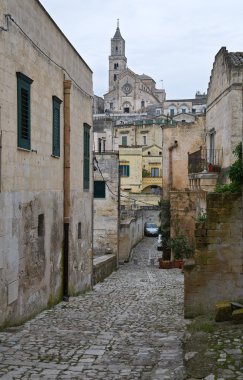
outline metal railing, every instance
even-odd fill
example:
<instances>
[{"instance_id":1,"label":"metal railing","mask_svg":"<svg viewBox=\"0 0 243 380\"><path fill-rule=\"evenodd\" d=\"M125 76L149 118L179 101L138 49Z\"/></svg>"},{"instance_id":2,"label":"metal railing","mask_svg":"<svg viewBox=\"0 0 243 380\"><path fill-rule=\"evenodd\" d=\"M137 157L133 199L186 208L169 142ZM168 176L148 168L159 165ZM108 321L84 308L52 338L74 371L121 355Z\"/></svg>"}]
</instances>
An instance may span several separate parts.
<instances>
[{"instance_id":1,"label":"metal railing","mask_svg":"<svg viewBox=\"0 0 243 380\"><path fill-rule=\"evenodd\" d=\"M192 153L188 153L188 173L190 174L194 173L207 172L220 172L221 170L222 160L222 156L223 150L221 149L201 149L197 151Z\"/></svg>"}]
</instances>

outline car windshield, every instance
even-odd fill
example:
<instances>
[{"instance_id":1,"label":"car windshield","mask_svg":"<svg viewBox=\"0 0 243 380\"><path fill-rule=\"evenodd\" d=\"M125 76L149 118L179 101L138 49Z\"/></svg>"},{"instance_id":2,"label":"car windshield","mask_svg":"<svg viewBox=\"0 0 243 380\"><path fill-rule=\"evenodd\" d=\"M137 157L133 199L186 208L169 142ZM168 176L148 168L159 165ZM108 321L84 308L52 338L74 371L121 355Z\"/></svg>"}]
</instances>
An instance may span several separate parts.
<instances>
[{"instance_id":1,"label":"car windshield","mask_svg":"<svg viewBox=\"0 0 243 380\"><path fill-rule=\"evenodd\" d=\"M152 223L150 223L145 226L148 228L157 228L157 225Z\"/></svg>"}]
</instances>

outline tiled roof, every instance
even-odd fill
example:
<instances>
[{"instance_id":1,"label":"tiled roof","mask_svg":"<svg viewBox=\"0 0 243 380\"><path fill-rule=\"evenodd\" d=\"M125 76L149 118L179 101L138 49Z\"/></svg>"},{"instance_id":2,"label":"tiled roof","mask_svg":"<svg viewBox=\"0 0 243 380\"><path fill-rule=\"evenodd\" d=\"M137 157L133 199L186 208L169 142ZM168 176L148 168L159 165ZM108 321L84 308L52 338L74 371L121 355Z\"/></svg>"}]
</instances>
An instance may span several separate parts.
<instances>
[{"instance_id":1,"label":"tiled roof","mask_svg":"<svg viewBox=\"0 0 243 380\"><path fill-rule=\"evenodd\" d=\"M229 55L230 60L233 65L236 66L242 66L243 64L243 52L234 52L236 53L230 52Z\"/></svg>"}]
</instances>

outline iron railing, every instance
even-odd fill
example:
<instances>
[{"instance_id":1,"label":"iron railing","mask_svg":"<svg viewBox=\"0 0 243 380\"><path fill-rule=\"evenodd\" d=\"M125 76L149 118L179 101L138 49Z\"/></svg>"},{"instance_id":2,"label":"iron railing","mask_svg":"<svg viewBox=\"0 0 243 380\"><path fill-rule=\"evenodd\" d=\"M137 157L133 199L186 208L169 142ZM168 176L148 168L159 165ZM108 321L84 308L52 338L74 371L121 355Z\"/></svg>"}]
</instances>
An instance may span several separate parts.
<instances>
[{"instance_id":1,"label":"iron railing","mask_svg":"<svg viewBox=\"0 0 243 380\"><path fill-rule=\"evenodd\" d=\"M207 172L219 172L221 171L222 159L222 149L201 149L197 151L192 153L188 153L188 173L190 174L194 173Z\"/></svg>"}]
</instances>

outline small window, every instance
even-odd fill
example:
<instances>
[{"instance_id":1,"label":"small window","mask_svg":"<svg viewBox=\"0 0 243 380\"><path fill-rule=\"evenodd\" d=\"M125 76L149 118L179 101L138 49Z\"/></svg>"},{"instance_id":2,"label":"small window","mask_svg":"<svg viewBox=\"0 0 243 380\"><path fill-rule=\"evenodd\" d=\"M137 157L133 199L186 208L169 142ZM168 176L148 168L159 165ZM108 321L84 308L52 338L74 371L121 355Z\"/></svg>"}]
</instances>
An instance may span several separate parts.
<instances>
[{"instance_id":1,"label":"small window","mask_svg":"<svg viewBox=\"0 0 243 380\"><path fill-rule=\"evenodd\" d=\"M194 108L192 108L192 113L196 113L196 109Z\"/></svg>"},{"instance_id":2,"label":"small window","mask_svg":"<svg viewBox=\"0 0 243 380\"><path fill-rule=\"evenodd\" d=\"M143 99L141 102L141 107L142 109L145 105L145 103Z\"/></svg>"},{"instance_id":3,"label":"small window","mask_svg":"<svg viewBox=\"0 0 243 380\"><path fill-rule=\"evenodd\" d=\"M175 113L174 110L175 109L170 109L170 116L173 117Z\"/></svg>"},{"instance_id":4,"label":"small window","mask_svg":"<svg viewBox=\"0 0 243 380\"><path fill-rule=\"evenodd\" d=\"M38 217L38 237L43 237L44 235L44 214L39 214Z\"/></svg>"},{"instance_id":5,"label":"small window","mask_svg":"<svg viewBox=\"0 0 243 380\"><path fill-rule=\"evenodd\" d=\"M151 153L152 152L148 151L148 155L151 155Z\"/></svg>"},{"instance_id":6,"label":"small window","mask_svg":"<svg viewBox=\"0 0 243 380\"><path fill-rule=\"evenodd\" d=\"M17 109L18 131L18 147L29 150L31 149L31 112L30 108L31 104L30 105L31 83L34 81L23 74L17 71Z\"/></svg>"},{"instance_id":7,"label":"small window","mask_svg":"<svg viewBox=\"0 0 243 380\"><path fill-rule=\"evenodd\" d=\"M124 109L124 113L129 113L130 111L129 107L125 107Z\"/></svg>"},{"instance_id":8,"label":"small window","mask_svg":"<svg viewBox=\"0 0 243 380\"><path fill-rule=\"evenodd\" d=\"M184 108L182 108L182 113L186 113L186 109Z\"/></svg>"},{"instance_id":9,"label":"small window","mask_svg":"<svg viewBox=\"0 0 243 380\"><path fill-rule=\"evenodd\" d=\"M61 157L60 156L60 105L62 101L55 96L54 95L52 99L53 101L53 142L52 152L53 156Z\"/></svg>"},{"instance_id":10,"label":"small window","mask_svg":"<svg viewBox=\"0 0 243 380\"><path fill-rule=\"evenodd\" d=\"M143 137L143 145L147 145L147 136L145 135L141 137Z\"/></svg>"},{"instance_id":11,"label":"small window","mask_svg":"<svg viewBox=\"0 0 243 380\"><path fill-rule=\"evenodd\" d=\"M110 106L111 111L113 108L113 103L111 101Z\"/></svg>"},{"instance_id":12,"label":"small window","mask_svg":"<svg viewBox=\"0 0 243 380\"><path fill-rule=\"evenodd\" d=\"M106 198L106 186L105 181L94 181L94 198Z\"/></svg>"},{"instance_id":13,"label":"small window","mask_svg":"<svg viewBox=\"0 0 243 380\"><path fill-rule=\"evenodd\" d=\"M78 239L81 239L82 233L81 222L79 222L78 225Z\"/></svg>"},{"instance_id":14,"label":"small window","mask_svg":"<svg viewBox=\"0 0 243 380\"><path fill-rule=\"evenodd\" d=\"M118 80L117 79L117 75L115 73L114 75L114 81Z\"/></svg>"},{"instance_id":15,"label":"small window","mask_svg":"<svg viewBox=\"0 0 243 380\"><path fill-rule=\"evenodd\" d=\"M127 136L122 136L122 144L123 146L127 146Z\"/></svg>"},{"instance_id":16,"label":"small window","mask_svg":"<svg viewBox=\"0 0 243 380\"><path fill-rule=\"evenodd\" d=\"M127 177L129 177L130 173L130 169L129 165L120 165L120 176Z\"/></svg>"},{"instance_id":17,"label":"small window","mask_svg":"<svg viewBox=\"0 0 243 380\"><path fill-rule=\"evenodd\" d=\"M159 177L159 168L151 168L151 177Z\"/></svg>"},{"instance_id":18,"label":"small window","mask_svg":"<svg viewBox=\"0 0 243 380\"><path fill-rule=\"evenodd\" d=\"M83 139L83 187L86 191L87 190L89 189L90 177L90 127L85 123L84 122Z\"/></svg>"}]
</instances>

